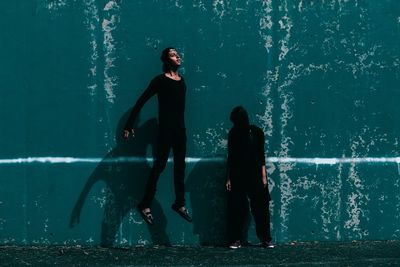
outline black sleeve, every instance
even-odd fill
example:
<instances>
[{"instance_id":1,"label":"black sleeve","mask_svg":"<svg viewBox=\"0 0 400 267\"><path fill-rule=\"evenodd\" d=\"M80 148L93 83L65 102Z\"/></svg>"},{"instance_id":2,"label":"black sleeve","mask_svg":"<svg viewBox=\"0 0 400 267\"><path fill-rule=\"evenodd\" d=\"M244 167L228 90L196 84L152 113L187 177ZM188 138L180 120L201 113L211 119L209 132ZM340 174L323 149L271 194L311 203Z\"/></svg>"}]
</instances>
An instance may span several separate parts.
<instances>
[{"instance_id":1,"label":"black sleeve","mask_svg":"<svg viewBox=\"0 0 400 267\"><path fill-rule=\"evenodd\" d=\"M139 98L134 106L128 119L124 129L126 130L130 130L140 111L144 105L150 98L156 94L157 88L156 78L152 80L147 88Z\"/></svg>"},{"instance_id":2,"label":"black sleeve","mask_svg":"<svg viewBox=\"0 0 400 267\"><path fill-rule=\"evenodd\" d=\"M227 165L230 169L232 166L231 166L232 164L232 155L233 151L232 146L232 136L231 132L229 132L228 137L228 154L227 161Z\"/></svg>"},{"instance_id":3,"label":"black sleeve","mask_svg":"<svg viewBox=\"0 0 400 267\"><path fill-rule=\"evenodd\" d=\"M265 165L266 161L265 160L265 149L264 151L265 139L264 132L259 128L258 127L259 142L258 148L257 157L259 160L260 166Z\"/></svg>"}]
</instances>

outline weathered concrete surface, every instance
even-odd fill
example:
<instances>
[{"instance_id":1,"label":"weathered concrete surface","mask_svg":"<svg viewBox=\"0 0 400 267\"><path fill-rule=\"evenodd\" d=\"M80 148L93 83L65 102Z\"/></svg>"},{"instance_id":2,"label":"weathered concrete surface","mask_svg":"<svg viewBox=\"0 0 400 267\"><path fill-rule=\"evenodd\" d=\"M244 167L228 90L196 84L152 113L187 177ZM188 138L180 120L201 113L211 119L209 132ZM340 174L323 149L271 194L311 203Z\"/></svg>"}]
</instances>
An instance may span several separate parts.
<instances>
[{"instance_id":1,"label":"weathered concrete surface","mask_svg":"<svg viewBox=\"0 0 400 267\"><path fill-rule=\"evenodd\" d=\"M79 246L69 247L61 246L39 247L13 247L5 246L0 248L0 260L1 266L120 266L246 266L400 266L400 241L370 241L368 242L348 242L344 243L334 242L296 243L278 246L274 249L265 249L254 246L247 246L235 251L220 247L178 246L169 247L161 246L128 247L108 249L96 247L83 247Z\"/></svg>"},{"instance_id":2,"label":"weathered concrete surface","mask_svg":"<svg viewBox=\"0 0 400 267\"><path fill-rule=\"evenodd\" d=\"M271 195L272 234L275 242L314 241L384 240L400 239L400 108L400 0L123 0L2 0L0 4L0 25L2 33L0 45L0 203L0 245L98 245L102 243L125 246L167 243L181 245L214 244L223 241L224 217L219 215L224 211L224 165L219 161L208 160L226 156L227 132L230 128L229 113L236 104L246 107L254 123L262 127L266 134L266 156L278 159L268 161ZM156 99L152 99L142 110L135 141L121 143L121 128L126 120L126 114L152 78L161 72L160 51L171 44L180 51L184 63L181 72L188 84L186 118L188 142L187 156L195 160L187 163L187 204L194 217L193 225L185 224L169 208L173 200L171 163L161 178L154 208L158 228L147 229L134 207L142 196L155 141ZM131 162L119 161L119 157L135 157ZM70 229L70 221L76 222Z\"/></svg>"}]
</instances>

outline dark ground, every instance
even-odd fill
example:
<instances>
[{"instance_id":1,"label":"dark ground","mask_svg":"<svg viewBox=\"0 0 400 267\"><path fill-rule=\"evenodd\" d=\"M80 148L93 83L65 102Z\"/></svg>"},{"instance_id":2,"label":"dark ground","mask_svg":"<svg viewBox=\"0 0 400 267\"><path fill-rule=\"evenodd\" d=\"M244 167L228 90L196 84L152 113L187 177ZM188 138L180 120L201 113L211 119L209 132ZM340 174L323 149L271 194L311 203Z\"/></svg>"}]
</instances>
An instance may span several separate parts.
<instances>
[{"instance_id":1,"label":"dark ground","mask_svg":"<svg viewBox=\"0 0 400 267\"><path fill-rule=\"evenodd\" d=\"M51 246L47 247L21 246L0 246L0 266L132 266L266 266L400 266L400 241L360 241L355 242L325 242L297 243L277 245L275 249L265 249L258 247L247 246L237 250L231 250L221 247L177 246L168 247L154 246L115 248L86 247L76 246Z\"/></svg>"}]
</instances>

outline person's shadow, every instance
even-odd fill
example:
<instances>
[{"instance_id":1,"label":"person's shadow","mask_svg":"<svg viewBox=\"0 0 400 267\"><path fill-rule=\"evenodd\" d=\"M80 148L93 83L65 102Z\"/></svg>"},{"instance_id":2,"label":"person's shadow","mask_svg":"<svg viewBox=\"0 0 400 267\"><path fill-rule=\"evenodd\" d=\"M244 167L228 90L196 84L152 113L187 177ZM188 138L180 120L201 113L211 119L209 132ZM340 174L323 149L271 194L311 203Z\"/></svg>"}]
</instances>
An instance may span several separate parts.
<instances>
[{"instance_id":1,"label":"person's shadow","mask_svg":"<svg viewBox=\"0 0 400 267\"><path fill-rule=\"evenodd\" d=\"M137 127L138 123L135 126L135 137L125 141L122 135L124 125L130 113L128 110L120 120L118 124L116 134L117 146L107 154L89 177L75 205L71 214L70 223L71 228L79 223L81 211L85 201L91 189L99 180L106 184L106 201L104 207L104 211L101 228L101 246L105 247L109 247L113 246L117 232L125 216L133 209L135 213L139 216L136 208L143 195L147 179L151 170L151 166L146 159L146 152L149 145L152 149L153 157L156 150L156 142L158 130L157 120L155 118L151 119ZM155 198L152 204L152 211L157 220L156 224L148 227L153 245L170 245L169 239L166 233L167 220L159 202ZM134 161L127 161L125 157L132 157Z\"/></svg>"},{"instance_id":2,"label":"person's shadow","mask_svg":"<svg viewBox=\"0 0 400 267\"><path fill-rule=\"evenodd\" d=\"M227 192L225 188L226 176L226 161L221 158L205 158L199 161L194 167L188 176L186 183L186 190L190 195L190 200L192 208L193 228L193 233L198 235L200 245L209 246L224 246L228 243L227 232ZM242 236L242 240L243 244L247 244L248 231L251 221L249 209L246 215L246 220Z\"/></svg>"}]
</instances>

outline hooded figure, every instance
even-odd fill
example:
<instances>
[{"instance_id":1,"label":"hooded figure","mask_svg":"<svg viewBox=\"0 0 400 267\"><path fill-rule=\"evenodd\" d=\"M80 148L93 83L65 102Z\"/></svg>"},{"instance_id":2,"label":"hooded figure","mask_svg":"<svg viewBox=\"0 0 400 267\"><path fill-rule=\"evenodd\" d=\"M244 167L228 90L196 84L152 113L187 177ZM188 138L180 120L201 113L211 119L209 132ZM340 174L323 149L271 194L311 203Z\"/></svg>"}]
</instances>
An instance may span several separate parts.
<instances>
[{"instance_id":1,"label":"hooded figure","mask_svg":"<svg viewBox=\"0 0 400 267\"><path fill-rule=\"evenodd\" d=\"M250 200L250 209L255 222L257 236L260 240L263 247L274 248L270 232L269 201L271 200L268 188L268 184L265 167L265 163L264 146L265 140L263 131L258 127L249 123L249 118L246 110L239 105L232 110L230 117L233 126L228 135L228 146L227 177L226 188L228 192L228 236L231 249L235 249L241 247L240 241L242 237L246 219L246 214L248 210Z\"/></svg>"}]
</instances>

